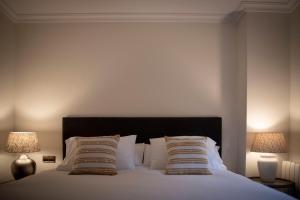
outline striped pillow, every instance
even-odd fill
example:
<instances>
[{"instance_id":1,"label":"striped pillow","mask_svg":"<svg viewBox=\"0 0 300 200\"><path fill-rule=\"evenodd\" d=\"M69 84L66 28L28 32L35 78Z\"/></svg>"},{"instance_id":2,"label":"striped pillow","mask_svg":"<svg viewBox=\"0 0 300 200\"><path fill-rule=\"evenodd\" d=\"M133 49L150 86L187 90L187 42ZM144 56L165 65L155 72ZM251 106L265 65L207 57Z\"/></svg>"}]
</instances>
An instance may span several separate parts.
<instances>
[{"instance_id":1,"label":"striped pillow","mask_svg":"<svg viewBox=\"0 0 300 200\"><path fill-rule=\"evenodd\" d=\"M206 144L206 138L192 139L183 138L169 137L165 137L167 149L168 156L166 170L166 174L171 175L212 175L208 168L208 160Z\"/></svg>"},{"instance_id":2,"label":"striped pillow","mask_svg":"<svg viewBox=\"0 0 300 200\"><path fill-rule=\"evenodd\" d=\"M72 175L88 174L107 175L117 175L116 164L116 155L118 144L120 138L119 134L114 136L106 136L94 138L77 138L77 150L76 155L72 169L69 174Z\"/></svg>"}]
</instances>

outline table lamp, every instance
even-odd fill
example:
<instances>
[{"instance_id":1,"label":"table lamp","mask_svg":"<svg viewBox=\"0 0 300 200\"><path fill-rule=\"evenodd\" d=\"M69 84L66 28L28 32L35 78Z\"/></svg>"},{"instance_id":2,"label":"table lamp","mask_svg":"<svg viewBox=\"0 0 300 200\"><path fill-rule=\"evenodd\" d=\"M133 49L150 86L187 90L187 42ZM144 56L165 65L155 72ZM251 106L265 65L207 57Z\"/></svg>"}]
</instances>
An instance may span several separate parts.
<instances>
[{"instance_id":1,"label":"table lamp","mask_svg":"<svg viewBox=\"0 0 300 200\"><path fill-rule=\"evenodd\" d=\"M30 175L34 174L36 170L36 165L35 161L30 158L25 154L23 153L29 153L36 152L40 151L40 149L37 136L35 132L10 132L7 142L6 151L12 153L22 153L11 165L11 171L13 176L16 180L27 176Z\"/></svg>"},{"instance_id":2,"label":"table lamp","mask_svg":"<svg viewBox=\"0 0 300 200\"><path fill-rule=\"evenodd\" d=\"M283 133L277 132L263 132L261 133L257 133L255 134L255 138L252 146L251 149L252 152L269 153L286 153L287 151L286 142ZM261 155L261 156L257 163L259 173L260 177L263 182L274 182L276 178L277 171L278 165L278 161L277 156L263 155Z\"/></svg>"}]
</instances>

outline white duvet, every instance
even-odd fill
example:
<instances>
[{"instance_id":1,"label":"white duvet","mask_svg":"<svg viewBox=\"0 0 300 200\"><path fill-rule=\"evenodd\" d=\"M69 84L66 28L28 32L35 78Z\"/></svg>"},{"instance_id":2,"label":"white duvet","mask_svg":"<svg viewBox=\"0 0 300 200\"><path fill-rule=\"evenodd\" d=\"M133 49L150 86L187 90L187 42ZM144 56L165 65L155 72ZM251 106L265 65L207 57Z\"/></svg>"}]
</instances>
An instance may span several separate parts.
<instances>
[{"instance_id":1,"label":"white duvet","mask_svg":"<svg viewBox=\"0 0 300 200\"><path fill-rule=\"evenodd\" d=\"M238 199L245 200L292 200L293 198L287 195L252 181L246 178L228 171L217 171L212 175L164 175L161 171L145 169L141 167L131 171L120 171L118 175L114 176L84 175L67 175L67 172L59 171L48 171L0 186L0 200L7 200L79 200L161 200L234 200Z\"/></svg>"}]
</instances>

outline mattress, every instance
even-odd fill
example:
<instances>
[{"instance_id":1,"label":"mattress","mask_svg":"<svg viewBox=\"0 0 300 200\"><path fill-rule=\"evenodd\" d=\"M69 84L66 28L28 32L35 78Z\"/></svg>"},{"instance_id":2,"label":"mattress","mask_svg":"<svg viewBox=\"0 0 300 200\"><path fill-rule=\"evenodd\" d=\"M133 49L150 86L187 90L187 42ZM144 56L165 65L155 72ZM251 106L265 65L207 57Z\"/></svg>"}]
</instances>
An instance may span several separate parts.
<instances>
[{"instance_id":1,"label":"mattress","mask_svg":"<svg viewBox=\"0 0 300 200\"><path fill-rule=\"evenodd\" d=\"M272 189L229 171L214 171L214 175L165 175L163 171L155 170L150 170L143 167L139 167L134 170L129 170L119 171L117 176L84 175L68 175L68 172L54 170L45 172L6 184L0 186L1 200L22 200L26 199L37 200L84 200L140 200L194 200L198 199L205 200L232 199L255 200L292 200L293 198L285 194Z\"/></svg>"}]
</instances>

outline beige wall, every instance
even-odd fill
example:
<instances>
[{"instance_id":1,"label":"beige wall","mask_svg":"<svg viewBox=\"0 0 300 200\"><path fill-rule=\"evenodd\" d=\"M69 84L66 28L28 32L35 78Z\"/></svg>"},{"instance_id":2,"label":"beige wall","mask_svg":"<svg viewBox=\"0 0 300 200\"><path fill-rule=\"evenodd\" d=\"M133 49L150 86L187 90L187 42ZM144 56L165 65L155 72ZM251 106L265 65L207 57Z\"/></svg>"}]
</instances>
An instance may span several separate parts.
<instances>
[{"instance_id":1,"label":"beige wall","mask_svg":"<svg viewBox=\"0 0 300 200\"><path fill-rule=\"evenodd\" d=\"M63 116L72 115L97 116L200 116L215 115L223 117L223 159L230 169L237 171L238 139L240 133L236 122L238 111L236 107L237 99L236 26L228 24L170 23L72 23L68 24L20 24L17 28L16 79L15 130L33 130L38 132L43 152L34 154L35 159L40 162L42 154L55 154L61 161L61 120ZM39 162L39 169L46 169L54 166Z\"/></svg>"},{"instance_id":2,"label":"beige wall","mask_svg":"<svg viewBox=\"0 0 300 200\"><path fill-rule=\"evenodd\" d=\"M283 131L288 137L289 129L289 86L290 82L289 63L289 15L285 14L275 14L253 13L246 14L247 28L246 38L247 44L247 129L248 132L259 131ZM252 135L248 134L246 175L251 176L257 176L257 170L256 164L259 157L259 153L248 152L252 142ZM287 154L277 155L282 158L287 158Z\"/></svg>"},{"instance_id":3,"label":"beige wall","mask_svg":"<svg viewBox=\"0 0 300 200\"><path fill-rule=\"evenodd\" d=\"M299 146L300 138L300 6L291 14L290 29L290 56L291 78L291 86L290 117L291 126L290 145L290 159L300 162L300 144Z\"/></svg>"},{"instance_id":4,"label":"beige wall","mask_svg":"<svg viewBox=\"0 0 300 200\"><path fill-rule=\"evenodd\" d=\"M14 85L14 53L15 43L14 24L6 17L0 13L0 182L7 179L10 175L9 168L11 161L15 156L3 153L3 148L5 144L7 137L8 132L13 129L13 107Z\"/></svg>"}]
</instances>

